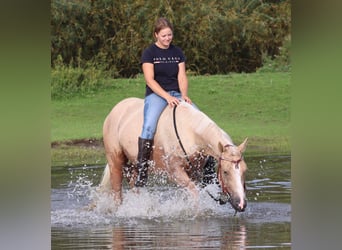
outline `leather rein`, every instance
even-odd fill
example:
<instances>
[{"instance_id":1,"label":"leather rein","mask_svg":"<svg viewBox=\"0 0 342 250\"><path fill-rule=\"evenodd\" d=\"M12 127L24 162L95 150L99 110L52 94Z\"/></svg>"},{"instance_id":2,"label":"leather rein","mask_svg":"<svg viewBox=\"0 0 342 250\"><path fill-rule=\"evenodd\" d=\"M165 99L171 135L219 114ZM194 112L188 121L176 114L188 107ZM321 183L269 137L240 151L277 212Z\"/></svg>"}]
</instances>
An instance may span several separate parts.
<instances>
[{"instance_id":1,"label":"leather rein","mask_svg":"<svg viewBox=\"0 0 342 250\"><path fill-rule=\"evenodd\" d=\"M174 106L173 113L173 123L177 139L188 163L191 168L192 166L188 154L187 154L185 149L179 136L176 123L176 110L177 106ZM222 193L229 196L228 192L224 190L226 190L226 188L224 186L221 175L220 176L219 171L221 166L221 162L222 160L229 161L231 161L230 160L220 157L219 160L220 160L218 165L217 172L217 177L215 178L219 178L219 180L218 185L221 186L220 183L221 181L222 185ZM228 200L227 201L223 201L221 197L220 198L216 198L214 197L208 192L209 195L216 201L220 202L220 204L225 204ZM227 144L225 147L232 146L232 145ZM240 160L238 162L242 160L240 158ZM237 164L238 166L238 163Z\"/></svg>"},{"instance_id":2,"label":"leather rein","mask_svg":"<svg viewBox=\"0 0 342 250\"><path fill-rule=\"evenodd\" d=\"M176 110L177 106L178 105L174 106L173 113L173 123L177 139L184 154L188 164L189 164L190 167L192 167L192 165L189 158L188 154L187 154L185 149L179 136L176 123Z\"/></svg>"}]
</instances>

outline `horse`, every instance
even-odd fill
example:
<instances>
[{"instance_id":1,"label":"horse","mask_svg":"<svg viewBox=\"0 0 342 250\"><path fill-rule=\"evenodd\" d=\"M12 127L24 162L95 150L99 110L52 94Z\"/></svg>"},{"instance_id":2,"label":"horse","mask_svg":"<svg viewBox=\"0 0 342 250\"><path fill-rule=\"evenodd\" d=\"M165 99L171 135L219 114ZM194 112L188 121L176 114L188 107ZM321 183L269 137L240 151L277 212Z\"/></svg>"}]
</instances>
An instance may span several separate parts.
<instances>
[{"instance_id":1,"label":"horse","mask_svg":"<svg viewBox=\"0 0 342 250\"><path fill-rule=\"evenodd\" d=\"M213 157L217 163L217 180L223 194L228 195L230 204L236 211L243 212L247 206L246 195L245 174L247 167L243 157L247 144L248 137L239 146L235 145L229 135L220 128L208 116L185 101L181 101L176 110L169 107L165 108L160 117L154 139L153 149L151 156L154 166L149 168L149 173L166 173L169 179L181 187L186 188L197 200L199 196L199 191L196 185L203 176L203 166L208 156ZM119 206L122 201L122 186L125 174L130 187L134 189L134 182L138 172L134 166L138 152L138 138L142 129L144 100L139 98L131 97L123 100L116 104L105 119L103 126L103 140L107 163L99 186L101 191L110 191L113 195L115 205Z\"/></svg>"}]
</instances>

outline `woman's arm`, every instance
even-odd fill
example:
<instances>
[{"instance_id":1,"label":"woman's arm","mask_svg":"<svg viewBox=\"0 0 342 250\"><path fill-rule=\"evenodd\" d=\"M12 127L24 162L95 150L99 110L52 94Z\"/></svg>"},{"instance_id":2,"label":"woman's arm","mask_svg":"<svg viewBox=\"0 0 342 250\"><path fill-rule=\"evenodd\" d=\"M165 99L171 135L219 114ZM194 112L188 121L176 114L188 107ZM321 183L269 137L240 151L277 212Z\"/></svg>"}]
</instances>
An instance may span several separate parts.
<instances>
[{"instance_id":1,"label":"woman's arm","mask_svg":"<svg viewBox=\"0 0 342 250\"><path fill-rule=\"evenodd\" d=\"M178 78L179 86L182 97L185 101L191 104L192 102L190 98L188 96L188 80L186 75L185 62L181 62L183 63L179 63L179 67Z\"/></svg>"}]
</instances>

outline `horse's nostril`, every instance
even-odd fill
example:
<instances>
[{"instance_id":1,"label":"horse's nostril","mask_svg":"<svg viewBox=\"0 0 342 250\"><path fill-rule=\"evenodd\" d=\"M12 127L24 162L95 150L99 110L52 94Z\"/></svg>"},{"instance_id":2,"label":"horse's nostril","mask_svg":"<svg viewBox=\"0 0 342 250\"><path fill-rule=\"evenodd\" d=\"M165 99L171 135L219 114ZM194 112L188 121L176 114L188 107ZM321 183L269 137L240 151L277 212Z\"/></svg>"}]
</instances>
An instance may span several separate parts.
<instances>
[{"instance_id":1,"label":"horse's nostril","mask_svg":"<svg viewBox=\"0 0 342 250\"><path fill-rule=\"evenodd\" d=\"M245 200L244 203L241 209L242 212L244 212L246 207L247 207L247 202Z\"/></svg>"},{"instance_id":2,"label":"horse's nostril","mask_svg":"<svg viewBox=\"0 0 342 250\"><path fill-rule=\"evenodd\" d=\"M231 203L233 207L234 208L238 211L240 212L244 212L247 205L247 204L246 200L241 200L239 198L232 200L232 203Z\"/></svg>"}]
</instances>

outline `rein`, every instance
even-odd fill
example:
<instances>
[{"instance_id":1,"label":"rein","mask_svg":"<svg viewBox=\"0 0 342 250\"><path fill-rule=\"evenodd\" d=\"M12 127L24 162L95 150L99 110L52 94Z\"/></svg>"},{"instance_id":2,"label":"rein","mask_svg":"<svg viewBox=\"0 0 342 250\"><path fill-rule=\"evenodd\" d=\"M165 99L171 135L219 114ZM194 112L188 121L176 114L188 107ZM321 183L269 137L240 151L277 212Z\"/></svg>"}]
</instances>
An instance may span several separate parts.
<instances>
[{"instance_id":1,"label":"rein","mask_svg":"<svg viewBox=\"0 0 342 250\"><path fill-rule=\"evenodd\" d=\"M189 158L188 154L187 154L180 138L178 132L176 122L176 111L177 105L176 105L173 110L173 123L174 127L178 142L179 142L181 149L182 149L186 159L190 167L192 167L192 165Z\"/></svg>"},{"instance_id":2,"label":"rein","mask_svg":"<svg viewBox=\"0 0 342 250\"><path fill-rule=\"evenodd\" d=\"M217 170L217 176L220 180L222 184L222 192L220 196L221 197L216 198L211 194L207 191L207 192L211 198L220 203L220 205L226 204L226 203L230 201L230 199L229 194L225 192L225 190L224 183L223 183L221 175L219 174L219 170L221 166L221 163L219 162ZM176 123L176 111L177 105L175 105L173 111L173 123L177 139L188 163L191 168L192 166L188 154L187 154L185 149L179 136ZM220 157L219 159L220 161L225 160L225 161L229 161L231 160ZM238 167L238 165L241 160L241 159L235 162L233 160L232 162L236 163L236 167ZM235 210L235 212L234 217L237 213L237 210ZM231 145L227 145L225 146L229 146ZM219 186L221 185L219 184L218 184Z\"/></svg>"},{"instance_id":3,"label":"rein","mask_svg":"<svg viewBox=\"0 0 342 250\"><path fill-rule=\"evenodd\" d=\"M219 186L221 186L222 192L223 194L227 195L228 193L226 190L224 183L222 179L222 177L220 173L221 163L219 162L217 170L217 177L219 181Z\"/></svg>"}]
</instances>

